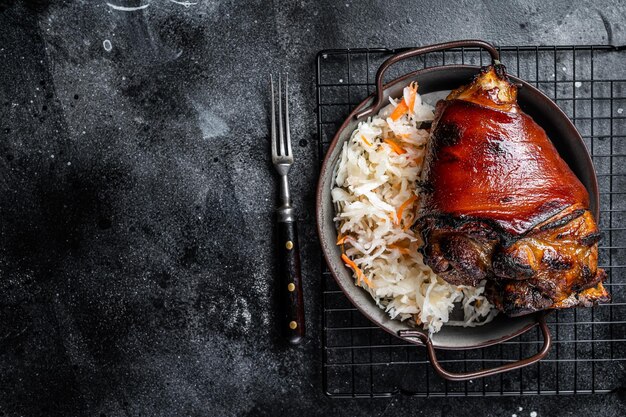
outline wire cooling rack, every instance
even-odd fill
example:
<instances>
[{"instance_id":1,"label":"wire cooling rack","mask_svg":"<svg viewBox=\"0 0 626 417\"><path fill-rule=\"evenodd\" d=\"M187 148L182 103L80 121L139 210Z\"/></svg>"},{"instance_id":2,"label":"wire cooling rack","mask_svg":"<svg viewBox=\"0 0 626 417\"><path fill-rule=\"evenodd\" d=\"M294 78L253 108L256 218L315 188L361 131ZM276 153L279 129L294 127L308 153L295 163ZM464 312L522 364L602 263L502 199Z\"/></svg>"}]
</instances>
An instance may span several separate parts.
<instances>
[{"instance_id":1,"label":"wire cooling rack","mask_svg":"<svg viewBox=\"0 0 626 417\"><path fill-rule=\"evenodd\" d=\"M598 262L609 274L606 286L613 296L612 303L591 308L559 311L549 316L550 327L555 340L549 356L537 364L513 372L468 382L449 382L436 375L429 364L424 349L395 338L374 325L352 306L336 284L322 259L323 323L323 383L326 394L335 397L385 397L400 393L419 396L482 396L605 393L625 385L626 376L626 112L626 69L623 64L626 54L621 48L606 46L535 46L529 47L500 47L501 61L507 66L508 72L532 83L557 103L575 123L593 157L601 193L600 227L603 233ZM380 49L322 50L317 57L317 98L319 153L320 161L339 126L353 108L373 91L376 70L383 61L398 50ZM456 372L496 366L535 354L543 342L538 329L496 346L468 351L439 351L438 355L446 368ZM419 68L458 63L477 65L490 62L487 54L476 49L463 49L432 53L397 64L389 71L388 80Z\"/></svg>"}]
</instances>

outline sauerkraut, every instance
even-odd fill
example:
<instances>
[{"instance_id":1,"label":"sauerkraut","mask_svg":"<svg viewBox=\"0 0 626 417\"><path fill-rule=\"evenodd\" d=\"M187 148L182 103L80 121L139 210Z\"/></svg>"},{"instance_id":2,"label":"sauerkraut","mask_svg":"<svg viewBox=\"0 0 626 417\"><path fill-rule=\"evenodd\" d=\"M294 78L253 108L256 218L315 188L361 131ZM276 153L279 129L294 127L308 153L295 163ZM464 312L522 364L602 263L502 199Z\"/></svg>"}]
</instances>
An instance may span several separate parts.
<instances>
[{"instance_id":1,"label":"sauerkraut","mask_svg":"<svg viewBox=\"0 0 626 417\"><path fill-rule=\"evenodd\" d=\"M417 84L412 84L404 89L403 99L397 101L393 100L375 116L360 124L343 147L336 174L332 197L337 209L335 220L338 226L338 244L342 246L344 263L353 270L356 284L368 291L378 305L393 318L423 327L433 333L439 331L443 325L475 326L489 321L498 313L484 296L484 282L477 287L451 285L436 275L424 262L418 249L422 242L418 230L414 230L419 204L419 193L417 181L421 173L429 132L420 126L434 118L434 108L423 102L417 91ZM450 315L454 308L460 309L458 316L463 320L451 320Z\"/></svg>"}]
</instances>

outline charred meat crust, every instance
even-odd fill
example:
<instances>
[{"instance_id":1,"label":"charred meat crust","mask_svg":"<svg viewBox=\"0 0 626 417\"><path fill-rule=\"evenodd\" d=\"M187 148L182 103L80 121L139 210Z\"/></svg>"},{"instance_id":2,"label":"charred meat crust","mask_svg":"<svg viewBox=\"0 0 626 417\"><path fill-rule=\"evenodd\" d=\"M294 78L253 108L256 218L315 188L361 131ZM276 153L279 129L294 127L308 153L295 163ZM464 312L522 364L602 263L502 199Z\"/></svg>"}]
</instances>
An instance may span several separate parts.
<instances>
[{"instance_id":1,"label":"charred meat crust","mask_svg":"<svg viewBox=\"0 0 626 417\"><path fill-rule=\"evenodd\" d=\"M519 281L513 284L506 284L495 282L490 282L486 291L488 297L496 306L500 310L510 317L520 316L532 313L536 311L550 308L553 304L553 300L540 289L525 281Z\"/></svg>"},{"instance_id":2,"label":"charred meat crust","mask_svg":"<svg viewBox=\"0 0 626 417\"><path fill-rule=\"evenodd\" d=\"M589 207L589 196L585 188L561 157L544 130L519 108L517 101L517 86L510 84L504 66L496 65L482 70L472 83L452 91L445 100L438 103L427 149L421 181L422 204L416 225L424 240L422 251L426 263L445 280L453 284L475 285L484 278L487 282L487 296L499 309L512 316L530 313L538 310L586 305L607 299L608 295L601 283L606 275L597 265L597 243L601 236Z\"/></svg>"},{"instance_id":3,"label":"charred meat crust","mask_svg":"<svg viewBox=\"0 0 626 417\"><path fill-rule=\"evenodd\" d=\"M486 259L482 256L481 246L491 244L487 241L483 241L479 239L475 239L467 235L452 233L436 240L436 243L426 246L424 256L431 260L431 268L438 274L454 285L468 285L477 286L482 280L487 278L489 274L489 266Z\"/></svg>"},{"instance_id":4,"label":"charred meat crust","mask_svg":"<svg viewBox=\"0 0 626 417\"><path fill-rule=\"evenodd\" d=\"M495 64L493 67L498 78L506 82L509 82L508 74L506 72L506 67L502 64ZM486 67L482 69L481 70L482 73L485 73L489 71L489 67Z\"/></svg>"},{"instance_id":5,"label":"charred meat crust","mask_svg":"<svg viewBox=\"0 0 626 417\"><path fill-rule=\"evenodd\" d=\"M579 290L584 290L595 287L599 284L603 283L603 282L607 277L606 271L600 268L598 268L596 273L594 277L593 278L588 280L587 284L583 287Z\"/></svg>"},{"instance_id":6,"label":"charred meat crust","mask_svg":"<svg viewBox=\"0 0 626 417\"><path fill-rule=\"evenodd\" d=\"M489 220L464 219L452 216L424 217L420 219L424 241L421 250L428 265L435 263L440 267L432 269L453 285L474 285L486 278L489 284L488 299L507 315L517 316L548 308L562 308L586 305L607 300L608 294L603 290L594 295L585 292L600 284L607 274L589 257L597 257L597 240L599 236L592 214L587 210L582 210L574 206L562 211L522 236L505 238L506 234ZM557 236L567 237L572 248L579 247L569 254L559 250L559 240ZM540 227L544 224L551 227Z\"/></svg>"},{"instance_id":7,"label":"charred meat crust","mask_svg":"<svg viewBox=\"0 0 626 417\"><path fill-rule=\"evenodd\" d=\"M601 240L602 235L601 232L597 231L597 232L592 233L579 239L580 244L584 246L590 246L597 243Z\"/></svg>"},{"instance_id":8,"label":"charred meat crust","mask_svg":"<svg viewBox=\"0 0 626 417\"><path fill-rule=\"evenodd\" d=\"M505 278L513 280L521 280L530 279L535 274L535 270L532 267L531 263L526 259L522 259L519 257L511 256L507 253L502 251L497 251L493 256L492 266L494 274L493 278L497 280L500 279Z\"/></svg>"},{"instance_id":9,"label":"charred meat crust","mask_svg":"<svg viewBox=\"0 0 626 417\"><path fill-rule=\"evenodd\" d=\"M578 209L562 217L543 225L539 227L539 230L543 231L557 228L562 226L581 216L585 213L585 209Z\"/></svg>"},{"instance_id":10,"label":"charred meat crust","mask_svg":"<svg viewBox=\"0 0 626 417\"><path fill-rule=\"evenodd\" d=\"M416 229L424 231L424 230L447 229L464 232L469 231L481 235L487 235L492 238L500 240L501 244L507 246L526 236L533 231L535 226L539 225L563 212L568 207L552 204L546 204L540 208L545 212L537 216L534 225L525 232L520 234L511 233L501 227L499 223L491 219L460 215L447 214L445 213L439 214L429 213L418 218L415 224ZM434 190L432 183L427 181L423 181L417 184L422 194L432 193Z\"/></svg>"},{"instance_id":11,"label":"charred meat crust","mask_svg":"<svg viewBox=\"0 0 626 417\"><path fill-rule=\"evenodd\" d=\"M606 278L605 272L599 269L596 285L585 290L574 292L560 302L555 304L553 300L543 289L525 281L518 281L515 286L505 286L496 282L490 282L486 289L486 293L499 310L511 317L517 317L532 313L541 310L553 308L590 307L601 302L608 302L612 299L600 282Z\"/></svg>"},{"instance_id":12,"label":"charred meat crust","mask_svg":"<svg viewBox=\"0 0 626 417\"><path fill-rule=\"evenodd\" d=\"M420 189L419 190L421 194L428 194L434 192L434 188L431 182L426 181L422 180L418 180L417 182L416 180L416 187Z\"/></svg>"},{"instance_id":13,"label":"charred meat crust","mask_svg":"<svg viewBox=\"0 0 626 417\"><path fill-rule=\"evenodd\" d=\"M437 147L450 146L456 144L461 137L461 128L458 124L452 123L439 123L436 130L433 134L431 140L433 141L433 145Z\"/></svg>"},{"instance_id":14,"label":"charred meat crust","mask_svg":"<svg viewBox=\"0 0 626 417\"><path fill-rule=\"evenodd\" d=\"M557 271L567 270L573 267L573 261L564 256L551 247L547 247L543 252L543 255L540 261L545 264L548 268L552 270Z\"/></svg>"}]
</instances>

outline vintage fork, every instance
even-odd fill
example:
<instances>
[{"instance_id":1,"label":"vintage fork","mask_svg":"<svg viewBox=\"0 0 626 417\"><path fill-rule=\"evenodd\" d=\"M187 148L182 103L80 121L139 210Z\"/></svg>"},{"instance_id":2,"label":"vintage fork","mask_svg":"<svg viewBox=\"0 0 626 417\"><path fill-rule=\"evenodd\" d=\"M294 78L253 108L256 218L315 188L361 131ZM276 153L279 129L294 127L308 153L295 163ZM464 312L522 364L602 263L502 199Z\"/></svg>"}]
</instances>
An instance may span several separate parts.
<instances>
[{"instance_id":1,"label":"vintage fork","mask_svg":"<svg viewBox=\"0 0 626 417\"><path fill-rule=\"evenodd\" d=\"M279 193L280 205L277 210L278 241L282 280L280 284L284 289L286 306L286 320L284 330L290 343L295 344L301 342L305 335L305 324L301 272L299 247L296 223L290 196L287 176L294 161L291 143L289 122L288 99L288 77L285 81L284 104L284 114L283 110L282 83L280 75L278 81L278 119L276 116L274 82L270 74L271 98L271 145L272 161L280 178L280 189ZM278 122L278 136L276 129Z\"/></svg>"}]
</instances>

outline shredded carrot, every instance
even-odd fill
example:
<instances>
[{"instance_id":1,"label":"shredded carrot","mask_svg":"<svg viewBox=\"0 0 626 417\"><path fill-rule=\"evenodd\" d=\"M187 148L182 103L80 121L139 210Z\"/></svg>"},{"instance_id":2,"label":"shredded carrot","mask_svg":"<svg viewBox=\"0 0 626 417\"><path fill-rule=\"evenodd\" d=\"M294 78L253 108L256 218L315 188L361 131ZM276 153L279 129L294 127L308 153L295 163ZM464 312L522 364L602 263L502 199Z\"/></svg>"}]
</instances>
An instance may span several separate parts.
<instances>
[{"instance_id":1,"label":"shredded carrot","mask_svg":"<svg viewBox=\"0 0 626 417\"><path fill-rule=\"evenodd\" d=\"M350 237L351 236L347 235L344 236L340 234L338 237L336 244L337 246L341 246L341 251L343 255L345 252L345 243Z\"/></svg>"},{"instance_id":2,"label":"shredded carrot","mask_svg":"<svg viewBox=\"0 0 626 417\"><path fill-rule=\"evenodd\" d=\"M415 101L417 93L417 88L418 86L416 82L412 82L409 87L409 96L402 98L392 113L391 112L390 118L395 121L414 108Z\"/></svg>"},{"instance_id":3,"label":"shredded carrot","mask_svg":"<svg viewBox=\"0 0 626 417\"><path fill-rule=\"evenodd\" d=\"M362 271L347 255L343 254L342 253L341 257L345 264L349 267L356 273L359 284L362 280L363 281L370 287L372 286L370 280L366 277Z\"/></svg>"},{"instance_id":4,"label":"shredded carrot","mask_svg":"<svg viewBox=\"0 0 626 417\"><path fill-rule=\"evenodd\" d=\"M403 212L409 204L413 203L417 198L417 196L413 194L410 198L403 203L401 205L397 210L397 222L400 223L402 216Z\"/></svg>"},{"instance_id":5,"label":"shredded carrot","mask_svg":"<svg viewBox=\"0 0 626 417\"><path fill-rule=\"evenodd\" d=\"M414 213L412 213L404 220L405 222L405 226L403 227L403 231L405 231L405 232L411 228L414 225L415 221L415 217Z\"/></svg>"},{"instance_id":6,"label":"shredded carrot","mask_svg":"<svg viewBox=\"0 0 626 417\"><path fill-rule=\"evenodd\" d=\"M361 139L369 146L372 146L371 142L368 141L364 136L365 135L361 135Z\"/></svg>"},{"instance_id":7,"label":"shredded carrot","mask_svg":"<svg viewBox=\"0 0 626 417\"><path fill-rule=\"evenodd\" d=\"M394 244L390 244L386 246L392 249L396 249L402 254L409 254L410 252L410 250L408 248Z\"/></svg>"},{"instance_id":8,"label":"shredded carrot","mask_svg":"<svg viewBox=\"0 0 626 417\"><path fill-rule=\"evenodd\" d=\"M384 142L388 144L392 149L394 152L400 155L406 153L406 150L405 150L399 145L393 141L389 139L385 139Z\"/></svg>"},{"instance_id":9,"label":"shredded carrot","mask_svg":"<svg viewBox=\"0 0 626 417\"><path fill-rule=\"evenodd\" d=\"M405 114L406 114L409 109L409 108L403 98L399 103L391 114L390 117L393 121L395 121L401 117Z\"/></svg>"},{"instance_id":10,"label":"shredded carrot","mask_svg":"<svg viewBox=\"0 0 626 417\"><path fill-rule=\"evenodd\" d=\"M389 246L395 247L408 248L411 244L411 242L406 238L404 238L388 245Z\"/></svg>"}]
</instances>

